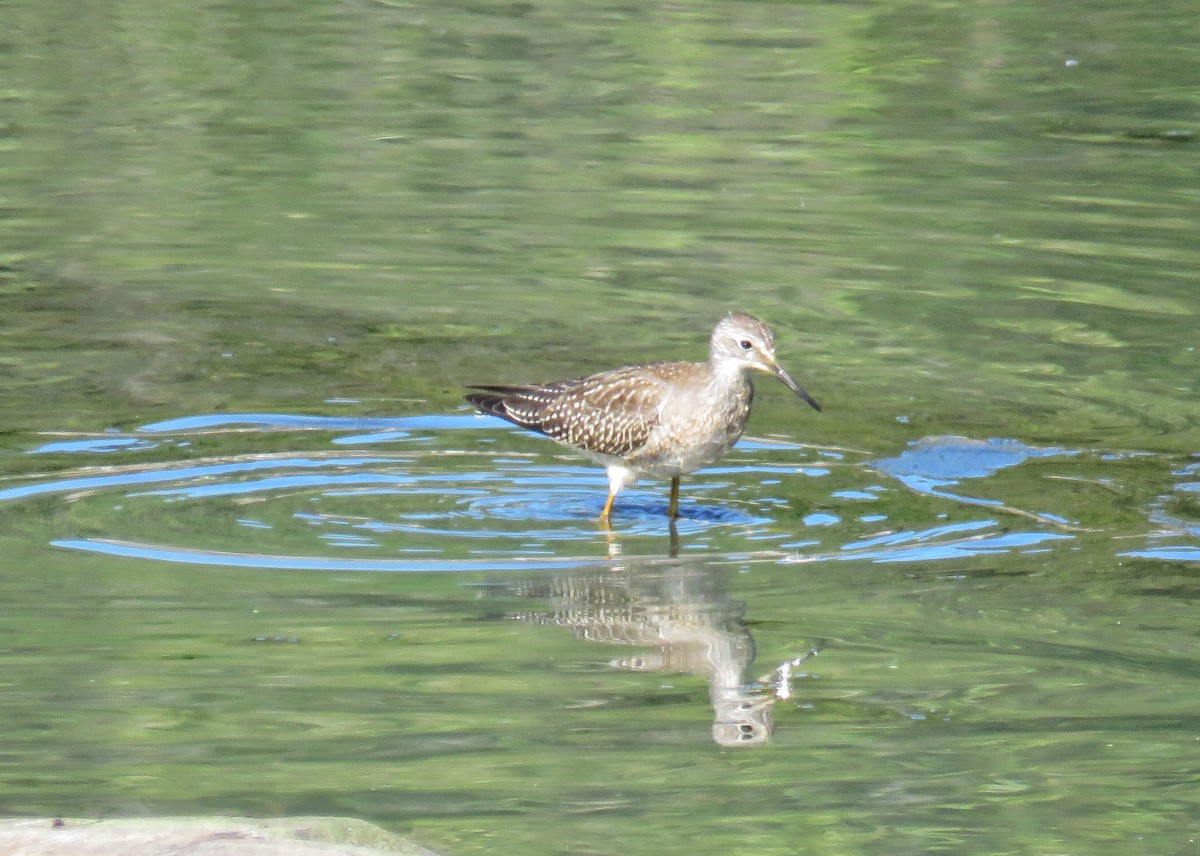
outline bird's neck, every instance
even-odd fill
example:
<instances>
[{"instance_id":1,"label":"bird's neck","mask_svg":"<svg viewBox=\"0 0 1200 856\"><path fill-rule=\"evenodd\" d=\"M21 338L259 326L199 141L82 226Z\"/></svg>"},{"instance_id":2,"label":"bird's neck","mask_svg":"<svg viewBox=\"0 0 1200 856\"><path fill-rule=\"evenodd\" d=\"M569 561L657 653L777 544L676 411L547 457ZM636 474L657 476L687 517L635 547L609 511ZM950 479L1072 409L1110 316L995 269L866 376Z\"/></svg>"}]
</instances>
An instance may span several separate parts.
<instances>
[{"instance_id":1,"label":"bird's neck","mask_svg":"<svg viewBox=\"0 0 1200 856\"><path fill-rule=\"evenodd\" d=\"M744 366L729 360L710 359L710 383L717 388L726 390L736 388L752 387L750 370Z\"/></svg>"}]
</instances>

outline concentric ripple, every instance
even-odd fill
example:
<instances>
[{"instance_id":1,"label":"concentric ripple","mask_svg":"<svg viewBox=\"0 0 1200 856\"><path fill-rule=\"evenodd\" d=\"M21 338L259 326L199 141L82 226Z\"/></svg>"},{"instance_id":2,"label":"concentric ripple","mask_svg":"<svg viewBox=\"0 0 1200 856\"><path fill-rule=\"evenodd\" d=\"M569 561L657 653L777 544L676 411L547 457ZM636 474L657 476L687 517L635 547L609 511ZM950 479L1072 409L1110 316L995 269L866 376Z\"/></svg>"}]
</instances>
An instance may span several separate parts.
<instances>
[{"instance_id":1,"label":"concentric ripple","mask_svg":"<svg viewBox=\"0 0 1200 856\"><path fill-rule=\"evenodd\" d=\"M959 559L983 554L1045 550L1077 538L1068 519L1053 508L1028 510L951 488L1039 458L1069 459L1076 451L1028 447L1015 441L932 437L897 456L873 461L851 452L747 439L721 464L686 479L678 522L666 521L666 484L648 481L621 492L610 533L595 523L606 493L604 472L546 440L510 430L496 419L464 415L371 419L247 413L191 416L142 426L134 431L54 438L29 449L49 471L0 481L0 514L34 502L54 505L49 540L61 548L187 564L345 571L465 571L564 568L597 562L617 552L697 554L803 562L854 559L883 562ZM901 519L926 520L919 526L895 525Z\"/></svg>"},{"instance_id":2,"label":"concentric ripple","mask_svg":"<svg viewBox=\"0 0 1200 856\"><path fill-rule=\"evenodd\" d=\"M144 425L132 432L49 440L27 451L66 467L55 472L12 480L0 488L0 506L38 501L58 503L52 542L60 547L128 557L206 565L339 570L402 571L558 568L597 560L606 554L607 536L595 523L607 489L603 472L534 437L524 442L532 451L497 450L498 421L472 415L374 419L247 413L194 416ZM718 472L688 495L676 532L692 539L688 546L709 549L708 535L720 529L744 533L769 526L772 518L738 497L709 502L702 492L730 486ZM648 537L661 546L667 533L665 486L646 483L621 494L618 529L623 538ZM778 466L776 474L797 472L796 466Z\"/></svg>"}]
</instances>

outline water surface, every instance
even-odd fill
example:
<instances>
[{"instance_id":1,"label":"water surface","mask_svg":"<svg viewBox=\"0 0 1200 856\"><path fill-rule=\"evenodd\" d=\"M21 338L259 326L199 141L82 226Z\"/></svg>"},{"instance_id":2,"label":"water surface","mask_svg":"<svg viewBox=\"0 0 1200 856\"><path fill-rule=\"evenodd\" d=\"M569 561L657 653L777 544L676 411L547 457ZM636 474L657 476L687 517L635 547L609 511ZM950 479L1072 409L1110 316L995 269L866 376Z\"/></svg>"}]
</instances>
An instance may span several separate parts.
<instances>
[{"instance_id":1,"label":"water surface","mask_svg":"<svg viewBox=\"0 0 1200 856\"><path fill-rule=\"evenodd\" d=\"M319 814L360 816L445 853L1187 853L1196 850L1200 655L1195 628L1200 541L1196 216L1200 200L1195 9L1179 1L1145 12L1116 4L499 4L77 4L69 10L9 2L0 44L0 222L9 238L0 252L0 673L0 810L9 815ZM594 524L604 499L604 473L549 442L471 413L460 399L464 384L554 379L634 361L702 357L711 325L737 307L772 323L782 362L826 408L815 415L769 378L760 382L750 434L724 461L685 480L678 524L665 521L666 485L645 480L619 497L611 533Z\"/></svg>"}]
</instances>

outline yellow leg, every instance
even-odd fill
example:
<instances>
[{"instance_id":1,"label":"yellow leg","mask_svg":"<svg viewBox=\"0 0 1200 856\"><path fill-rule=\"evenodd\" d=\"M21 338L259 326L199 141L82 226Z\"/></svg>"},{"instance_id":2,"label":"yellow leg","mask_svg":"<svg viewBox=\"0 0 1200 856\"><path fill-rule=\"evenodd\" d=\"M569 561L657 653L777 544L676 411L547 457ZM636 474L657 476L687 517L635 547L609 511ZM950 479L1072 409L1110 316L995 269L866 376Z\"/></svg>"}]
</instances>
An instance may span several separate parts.
<instances>
[{"instance_id":1,"label":"yellow leg","mask_svg":"<svg viewBox=\"0 0 1200 856\"><path fill-rule=\"evenodd\" d=\"M672 477L668 510L668 517L673 520L678 517L678 503L680 483L680 477Z\"/></svg>"},{"instance_id":2,"label":"yellow leg","mask_svg":"<svg viewBox=\"0 0 1200 856\"><path fill-rule=\"evenodd\" d=\"M608 526L609 524L611 511L616 494L615 491L610 490L607 499L598 521Z\"/></svg>"}]
</instances>

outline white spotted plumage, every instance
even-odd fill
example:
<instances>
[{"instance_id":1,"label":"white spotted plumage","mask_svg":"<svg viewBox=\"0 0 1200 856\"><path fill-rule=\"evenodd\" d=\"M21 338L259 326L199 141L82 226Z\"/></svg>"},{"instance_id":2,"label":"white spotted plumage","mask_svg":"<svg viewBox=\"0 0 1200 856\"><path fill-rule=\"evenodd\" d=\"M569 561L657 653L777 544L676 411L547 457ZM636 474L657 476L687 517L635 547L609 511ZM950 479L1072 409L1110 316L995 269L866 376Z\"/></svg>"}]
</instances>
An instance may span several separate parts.
<instances>
[{"instance_id":1,"label":"white spotted plumage","mask_svg":"<svg viewBox=\"0 0 1200 856\"><path fill-rule=\"evenodd\" d=\"M821 409L775 361L773 336L767 325L745 313L731 313L715 327L710 344L710 356L707 362L664 362L619 368L583 377L539 385L483 386L465 398L482 412L541 433L592 458L607 468L611 487L602 517L606 522L616 493L643 475L672 478L670 514L675 517L679 476L717 461L738 441L745 427L753 398L752 369L772 373L816 409Z\"/></svg>"}]
</instances>

